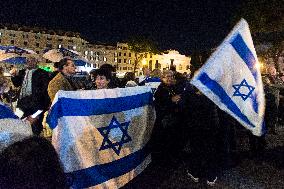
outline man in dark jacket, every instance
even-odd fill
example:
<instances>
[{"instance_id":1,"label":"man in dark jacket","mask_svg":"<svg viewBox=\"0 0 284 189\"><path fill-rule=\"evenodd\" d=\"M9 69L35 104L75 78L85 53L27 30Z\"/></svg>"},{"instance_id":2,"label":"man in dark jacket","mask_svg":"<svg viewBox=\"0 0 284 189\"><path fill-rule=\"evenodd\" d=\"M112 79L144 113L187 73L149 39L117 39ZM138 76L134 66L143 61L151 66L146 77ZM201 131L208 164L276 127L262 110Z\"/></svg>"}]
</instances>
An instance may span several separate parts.
<instances>
[{"instance_id":1,"label":"man in dark jacket","mask_svg":"<svg viewBox=\"0 0 284 189\"><path fill-rule=\"evenodd\" d=\"M26 118L31 123L33 132L35 135L39 135L43 128L42 123L44 112L48 109L50 101L47 92L47 88L49 81L49 76L48 72L38 68L37 67L38 60L33 57L28 57L27 62L26 69L20 70L17 74L16 70L11 71L11 76L12 74L11 81L15 87L21 87L20 93L17 105L18 108L22 110L24 114L23 114L22 118ZM43 111L39 115L31 116L39 110Z\"/></svg>"}]
</instances>

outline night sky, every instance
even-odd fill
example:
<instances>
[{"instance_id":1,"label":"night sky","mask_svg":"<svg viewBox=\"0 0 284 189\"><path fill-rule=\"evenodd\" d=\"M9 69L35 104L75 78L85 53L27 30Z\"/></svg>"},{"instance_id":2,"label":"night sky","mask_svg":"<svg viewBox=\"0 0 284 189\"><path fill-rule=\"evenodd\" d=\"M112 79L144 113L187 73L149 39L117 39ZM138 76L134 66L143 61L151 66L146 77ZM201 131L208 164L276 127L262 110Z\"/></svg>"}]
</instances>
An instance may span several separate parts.
<instances>
[{"instance_id":1,"label":"night sky","mask_svg":"<svg viewBox=\"0 0 284 189\"><path fill-rule=\"evenodd\" d=\"M1 0L0 23L9 23L20 24L30 26L38 26L45 27L49 29L58 29L69 30L82 33L82 37L93 43L100 43L113 44L124 41L133 36L144 36L156 42L161 49L174 49L187 54L196 49L201 50L209 49L217 46L224 38L232 28L231 17L238 8L240 1L212 0L142 0L139 1L135 0L65 0L42 1L38 0Z\"/></svg>"}]
</instances>

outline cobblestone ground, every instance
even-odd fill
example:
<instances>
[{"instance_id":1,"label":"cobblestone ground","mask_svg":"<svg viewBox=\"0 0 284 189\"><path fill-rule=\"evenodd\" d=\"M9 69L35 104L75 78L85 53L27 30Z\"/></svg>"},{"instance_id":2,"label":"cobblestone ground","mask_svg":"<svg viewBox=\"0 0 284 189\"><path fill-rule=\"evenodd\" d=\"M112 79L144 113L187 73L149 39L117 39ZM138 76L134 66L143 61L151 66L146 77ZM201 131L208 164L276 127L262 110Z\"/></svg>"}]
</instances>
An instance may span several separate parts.
<instances>
[{"instance_id":1,"label":"cobblestone ground","mask_svg":"<svg viewBox=\"0 0 284 189\"><path fill-rule=\"evenodd\" d=\"M238 161L236 164L220 171L217 183L214 187L210 187L205 184L204 180L199 183L194 183L187 178L182 164L176 163L166 163L162 165L156 165L152 164L143 172L124 187L122 189L156 189L171 188L175 189L190 188L207 188L242 189L284 189L284 127L282 126L277 128L277 135L272 135L268 134L266 138L267 146L263 154L254 158L249 158L247 139L246 137L239 136L238 149L239 149L235 157Z\"/></svg>"}]
</instances>

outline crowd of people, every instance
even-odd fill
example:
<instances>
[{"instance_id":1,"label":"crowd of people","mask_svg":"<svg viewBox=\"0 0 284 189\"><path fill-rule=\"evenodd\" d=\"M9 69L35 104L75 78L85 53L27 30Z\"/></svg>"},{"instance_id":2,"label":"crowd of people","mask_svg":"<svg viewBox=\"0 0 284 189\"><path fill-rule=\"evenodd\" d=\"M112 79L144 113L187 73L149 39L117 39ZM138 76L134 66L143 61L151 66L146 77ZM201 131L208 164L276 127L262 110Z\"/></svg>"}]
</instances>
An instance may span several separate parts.
<instances>
[{"instance_id":1,"label":"crowd of people","mask_svg":"<svg viewBox=\"0 0 284 189\"><path fill-rule=\"evenodd\" d=\"M154 94L154 104L156 112L156 119L150 143L153 156L153 163L160 163L164 159L183 162L189 178L195 182L199 182L204 179L209 186L214 186L218 176L218 170L235 152L237 139L235 133L236 128L241 128L236 121L220 109L189 82L192 75L182 74L176 71L174 66L162 72L157 69L151 71L144 67L144 76L137 79L133 73L126 73L122 81L116 77L114 68L108 64L103 65L98 69L91 72L90 77L82 81L75 78L76 67L72 59L67 57L55 64L56 70L51 74L37 67L38 60L30 57L27 61L26 68L18 71L14 67L10 72L12 76L11 81L14 87L19 87L17 106L23 113L22 117L31 123L32 132L35 136L16 142L0 151L0 164L2 164L0 172L0 188L67 188L67 183L55 150L47 140L39 137L43 129L44 113L48 111L56 94L60 90L70 91L81 90L91 90L124 87L132 87L146 85L149 80L155 78L161 82ZM276 71L271 69L271 73L263 78L265 86L266 102L266 122L270 133L276 134L278 117L282 118L278 111L284 104L281 95L282 86L277 80ZM256 137L248 132L252 153L258 153L265 148L265 136ZM0 100L5 102L5 96L11 87L7 79L3 77L3 70L0 69ZM34 112L41 110L39 115L34 116Z\"/></svg>"}]
</instances>

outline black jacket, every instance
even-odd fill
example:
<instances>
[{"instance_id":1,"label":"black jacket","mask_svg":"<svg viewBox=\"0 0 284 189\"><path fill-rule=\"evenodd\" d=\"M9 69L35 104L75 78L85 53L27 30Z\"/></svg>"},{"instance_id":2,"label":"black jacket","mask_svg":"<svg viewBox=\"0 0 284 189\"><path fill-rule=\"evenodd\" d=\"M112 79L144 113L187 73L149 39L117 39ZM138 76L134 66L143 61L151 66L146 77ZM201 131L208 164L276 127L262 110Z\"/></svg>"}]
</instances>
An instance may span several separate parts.
<instances>
[{"instance_id":1,"label":"black jacket","mask_svg":"<svg viewBox=\"0 0 284 189\"><path fill-rule=\"evenodd\" d=\"M38 110L47 110L49 106L50 102L50 100L47 91L48 84L50 80L49 73L44 70L38 68L33 72L32 77L32 93L31 95L18 100L18 107L24 112L24 116L26 116L30 115L34 113ZM22 86L22 85L25 75L26 70L24 69L25 70L20 70L18 75L11 78L12 84L16 87ZM19 105L23 107L19 107L19 106Z\"/></svg>"}]
</instances>

